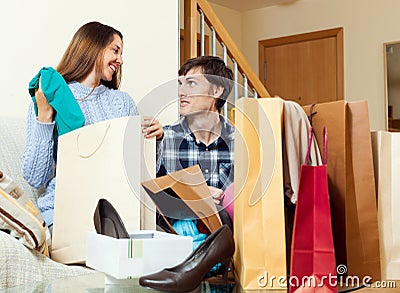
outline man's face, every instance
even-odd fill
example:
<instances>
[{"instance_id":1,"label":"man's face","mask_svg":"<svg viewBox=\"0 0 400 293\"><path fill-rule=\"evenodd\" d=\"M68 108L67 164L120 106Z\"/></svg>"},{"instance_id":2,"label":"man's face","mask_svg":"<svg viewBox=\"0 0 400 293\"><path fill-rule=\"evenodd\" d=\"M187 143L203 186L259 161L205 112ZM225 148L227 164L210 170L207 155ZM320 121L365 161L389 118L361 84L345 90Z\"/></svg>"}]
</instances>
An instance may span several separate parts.
<instances>
[{"instance_id":1,"label":"man's face","mask_svg":"<svg viewBox=\"0 0 400 293\"><path fill-rule=\"evenodd\" d=\"M180 98L180 114L185 115L192 114L196 112L210 111L217 112L215 104L219 95L214 96L213 90L216 87L209 83L205 76L203 74L201 68L193 68L189 70L185 76L179 76L179 89L178 93Z\"/></svg>"}]
</instances>

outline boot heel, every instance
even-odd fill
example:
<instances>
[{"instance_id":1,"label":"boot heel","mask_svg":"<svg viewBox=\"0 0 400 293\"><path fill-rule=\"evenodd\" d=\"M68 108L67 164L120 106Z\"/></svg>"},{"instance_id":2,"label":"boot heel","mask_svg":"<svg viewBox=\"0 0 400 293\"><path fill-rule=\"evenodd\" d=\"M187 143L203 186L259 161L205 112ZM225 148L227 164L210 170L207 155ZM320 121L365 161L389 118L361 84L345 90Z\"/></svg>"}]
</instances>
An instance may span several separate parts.
<instances>
[{"instance_id":1,"label":"boot heel","mask_svg":"<svg viewBox=\"0 0 400 293\"><path fill-rule=\"evenodd\" d=\"M230 259L228 259L221 262L222 276L222 281L224 286L226 287L228 284L228 273L230 261Z\"/></svg>"}]
</instances>

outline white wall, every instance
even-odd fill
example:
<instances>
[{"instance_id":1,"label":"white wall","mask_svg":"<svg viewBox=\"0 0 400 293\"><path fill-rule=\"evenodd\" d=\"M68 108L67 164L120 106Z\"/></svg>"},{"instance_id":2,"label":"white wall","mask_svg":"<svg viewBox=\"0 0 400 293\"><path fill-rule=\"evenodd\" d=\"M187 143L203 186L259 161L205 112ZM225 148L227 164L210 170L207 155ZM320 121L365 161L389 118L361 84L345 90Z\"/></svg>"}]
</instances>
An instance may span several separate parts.
<instances>
[{"instance_id":1,"label":"white wall","mask_svg":"<svg viewBox=\"0 0 400 293\"><path fill-rule=\"evenodd\" d=\"M95 20L112 26L121 31L124 37L123 68L123 77L121 90L128 92L140 105L140 99L155 87L177 77L178 65L178 29L179 25L178 8L179 2L175 0L153 0L149 1L125 0L106 1L102 0L71 0L67 2L58 0L16 0L14 1L0 1L0 8L2 15L0 22L2 42L0 49L3 64L0 73L2 93L0 97L0 116L25 116L30 97L28 93L28 83L42 66L56 66L73 35L80 26L87 22ZM174 104L162 121L175 120L178 112L176 103Z\"/></svg>"},{"instance_id":2,"label":"white wall","mask_svg":"<svg viewBox=\"0 0 400 293\"><path fill-rule=\"evenodd\" d=\"M369 104L371 130L385 129L386 109L384 82L384 62L383 43L400 40L399 18L398 13L400 9L400 1L396 0L314 0L300 0L294 3L280 6L275 6L244 12L242 19L243 24L242 31L242 45L243 51L253 69L258 73L258 41L266 39L344 26L345 100L367 100Z\"/></svg>"}]
</instances>

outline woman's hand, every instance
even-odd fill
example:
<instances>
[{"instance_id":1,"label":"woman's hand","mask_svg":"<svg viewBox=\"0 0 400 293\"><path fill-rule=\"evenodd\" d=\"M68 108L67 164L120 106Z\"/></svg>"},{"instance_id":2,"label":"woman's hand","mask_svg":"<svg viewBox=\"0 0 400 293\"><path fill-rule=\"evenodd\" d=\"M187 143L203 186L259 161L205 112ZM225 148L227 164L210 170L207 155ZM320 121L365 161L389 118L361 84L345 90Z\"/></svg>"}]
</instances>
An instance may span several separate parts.
<instances>
[{"instance_id":1,"label":"woman's hand","mask_svg":"<svg viewBox=\"0 0 400 293\"><path fill-rule=\"evenodd\" d=\"M158 140L162 139L164 134L163 129L163 128L160 122L152 117L146 116L144 116L143 119L141 126L142 126L142 134L143 132L145 138L149 138L154 137Z\"/></svg>"},{"instance_id":2,"label":"woman's hand","mask_svg":"<svg viewBox=\"0 0 400 293\"><path fill-rule=\"evenodd\" d=\"M39 88L35 90L36 103L38 110L38 116L37 118L39 122L48 123L53 121L54 110L50 104L48 102L42 90L40 79L39 82Z\"/></svg>"}]
</instances>

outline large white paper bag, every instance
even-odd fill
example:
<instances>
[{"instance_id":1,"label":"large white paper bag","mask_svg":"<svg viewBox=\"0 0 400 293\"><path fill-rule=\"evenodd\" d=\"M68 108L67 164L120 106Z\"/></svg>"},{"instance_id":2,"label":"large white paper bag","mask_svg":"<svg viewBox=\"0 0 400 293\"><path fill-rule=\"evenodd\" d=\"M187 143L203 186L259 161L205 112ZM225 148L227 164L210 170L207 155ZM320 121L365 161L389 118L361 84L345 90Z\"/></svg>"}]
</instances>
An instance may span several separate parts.
<instances>
[{"instance_id":1,"label":"large white paper bag","mask_svg":"<svg viewBox=\"0 0 400 293\"><path fill-rule=\"evenodd\" d=\"M372 132L373 145L375 148L374 155L379 157L375 160L378 164L377 168L378 184L378 215L380 251L381 259L382 280L400 280L400 231L399 227L400 219L400 151L400 133L395 133L380 131Z\"/></svg>"},{"instance_id":2,"label":"large white paper bag","mask_svg":"<svg viewBox=\"0 0 400 293\"><path fill-rule=\"evenodd\" d=\"M63 135L59 137L57 171L52 249L51 254L52 259L64 263L84 263L86 252L86 236L88 231L95 231L93 217L99 198L105 198L111 203L120 215L128 231L135 231L141 229L155 229L155 209L154 205L141 188L140 181L155 177L155 140L144 140L141 130L141 120L140 116L118 118L89 125Z\"/></svg>"}]
</instances>

